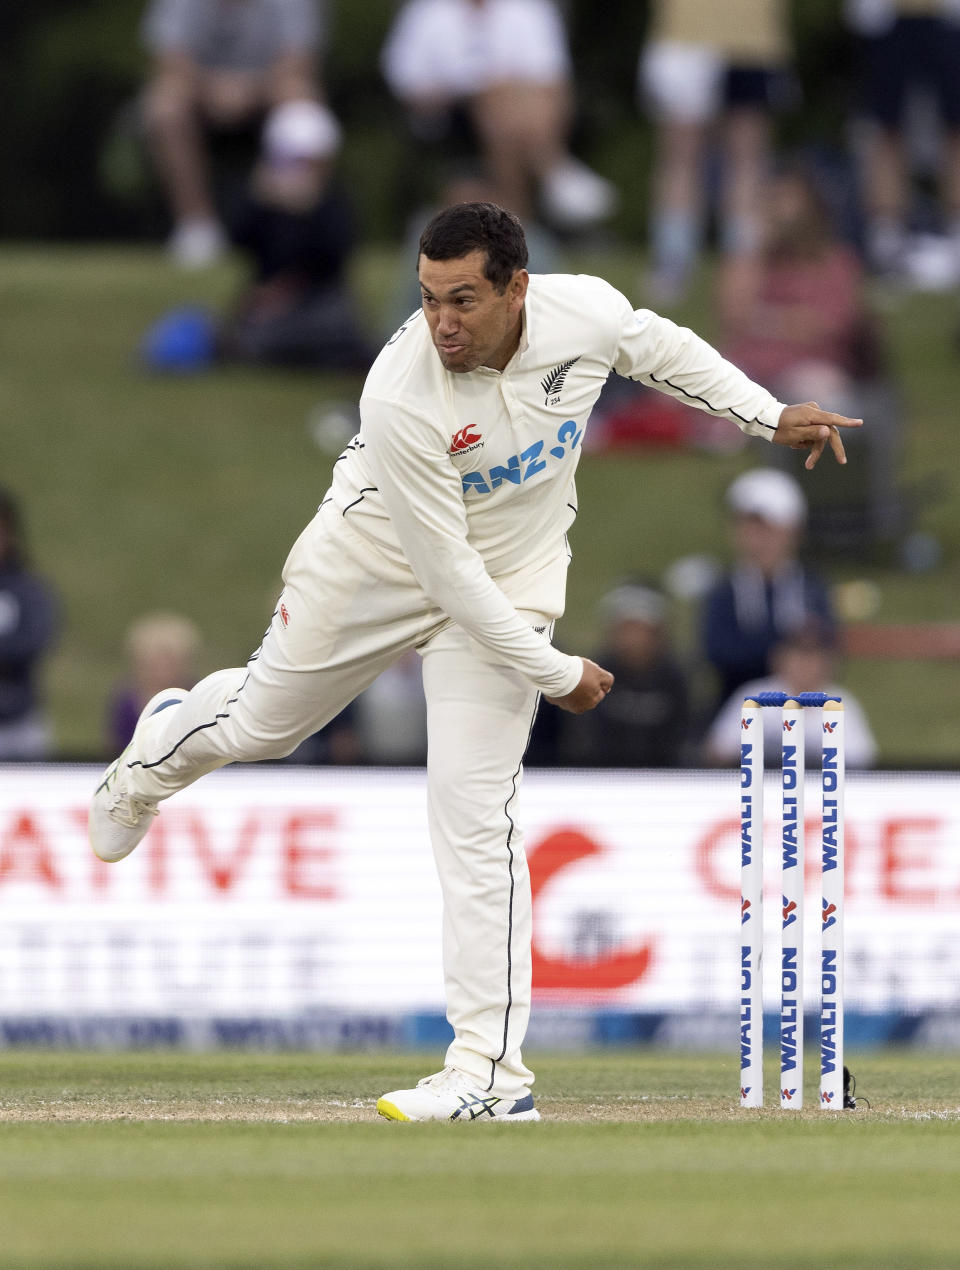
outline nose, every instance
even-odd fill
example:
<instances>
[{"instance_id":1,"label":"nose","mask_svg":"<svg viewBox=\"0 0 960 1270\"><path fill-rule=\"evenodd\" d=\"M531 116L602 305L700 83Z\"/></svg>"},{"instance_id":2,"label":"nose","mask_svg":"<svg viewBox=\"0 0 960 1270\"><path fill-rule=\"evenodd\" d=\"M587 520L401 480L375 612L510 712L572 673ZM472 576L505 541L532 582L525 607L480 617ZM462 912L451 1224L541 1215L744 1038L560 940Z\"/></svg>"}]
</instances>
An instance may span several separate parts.
<instances>
[{"instance_id":1,"label":"nose","mask_svg":"<svg viewBox=\"0 0 960 1270\"><path fill-rule=\"evenodd\" d=\"M443 335L452 335L456 333L459 328L459 318L455 309L451 306L441 306L439 311L437 327L439 333Z\"/></svg>"}]
</instances>

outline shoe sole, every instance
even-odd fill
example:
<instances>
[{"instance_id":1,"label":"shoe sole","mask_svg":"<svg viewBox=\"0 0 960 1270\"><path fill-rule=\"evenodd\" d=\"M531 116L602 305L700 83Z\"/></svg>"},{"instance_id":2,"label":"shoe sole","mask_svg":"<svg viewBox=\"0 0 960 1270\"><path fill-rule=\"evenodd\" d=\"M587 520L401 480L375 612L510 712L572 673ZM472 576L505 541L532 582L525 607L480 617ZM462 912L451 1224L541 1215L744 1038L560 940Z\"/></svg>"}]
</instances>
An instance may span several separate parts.
<instances>
[{"instance_id":1,"label":"shoe sole","mask_svg":"<svg viewBox=\"0 0 960 1270\"><path fill-rule=\"evenodd\" d=\"M384 1098L380 1098L377 1103L376 1109L379 1115L389 1120L401 1122L412 1122L410 1117L401 1112L393 1103Z\"/></svg>"},{"instance_id":2,"label":"shoe sole","mask_svg":"<svg viewBox=\"0 0 960 1270\"><path fill-rule=\"evenodd\" d=\"M377 1102L376 1109L379 1115L390 1121L413 1123L424 1123L428 1121L418 1121L402 1112L396 1105L385 1098L380 1097ZM475 1119L487 1122L531 1122L540 1120L540 1113L535 1108L530 1110L511 1115L478 1117ZM439 1119L449 1119L445 1117Z\"/></svg>"}]
</instances>

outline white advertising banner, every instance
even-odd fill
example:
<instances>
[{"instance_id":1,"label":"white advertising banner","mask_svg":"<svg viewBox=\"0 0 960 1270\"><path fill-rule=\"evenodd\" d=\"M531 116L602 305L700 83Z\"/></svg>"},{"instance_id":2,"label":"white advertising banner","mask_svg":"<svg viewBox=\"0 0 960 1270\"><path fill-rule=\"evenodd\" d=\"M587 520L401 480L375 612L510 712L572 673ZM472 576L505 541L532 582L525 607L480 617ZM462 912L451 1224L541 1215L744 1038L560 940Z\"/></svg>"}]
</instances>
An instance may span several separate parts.
<instances>
[{"instance_id":1,"label":"white advertising banner","mask_svg":"<svg viewBox=\"0 0 960 1270\"><path fill-rule=\"evenodd\" d=\"M87 800L99 773L91 767L0 767L0 1019L113 1016L193 1018L291 1016L326 1010L372 1015L443 1011L439 896L426 829L424 778L421 772L254 767L230 769L206 778L165 805L143 845L124 862L105 866L90 853L85 832ZM666 1013L674 1018L736 1015L739 989L739 773L530 771L520 790L520 811L530 863L535 915L535 983L539 1007ZM866 1015L960 1014L960 778L941 774L850 774L847 784L847 1006ZM779 925L778 788L771 773L767 796L767 1008L776 1004ZM817 918L817 773L807 793L809 916ZM807 939L810 1004L815 1005L817 935L811 928Z\"/></svg>"}]
</instances>

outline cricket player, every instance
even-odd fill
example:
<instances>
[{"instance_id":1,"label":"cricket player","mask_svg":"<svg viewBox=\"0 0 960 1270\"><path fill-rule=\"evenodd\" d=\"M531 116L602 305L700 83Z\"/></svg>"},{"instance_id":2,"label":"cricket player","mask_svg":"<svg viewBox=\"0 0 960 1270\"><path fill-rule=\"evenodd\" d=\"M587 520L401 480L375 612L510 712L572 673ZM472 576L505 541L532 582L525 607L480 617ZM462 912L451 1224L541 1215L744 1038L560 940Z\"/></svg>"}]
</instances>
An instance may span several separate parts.
<instances>
[{"instance_id":1,"label":"cricket player","mask_svg":"<svg viewBox=\"0 0 960 1270\"><path fill-rule=\"evenodd\" d=\"M540 697L576 714L595 707L614 686L611 674L586 658L564 654L550 645L553 623L563 613L569 529L578 511L574 477L590 412L611 369L734 422L750 435L807 451L811 468L828 445L839 462L846 462L839 430L860 424L808 404L784 406L691 332L631 303L604 281L590 276L529 276L524 231L514 215L490 203L465 203L441 211L422 232L417 259L423 306L390 339L370 371L361 398L361 429L335 463L332 485L286 559L281 596L262 644L244 668L219 670L191 689L160 692L144 709L129 748L109 767L93 797L88 828L95 853L107 862L122 859L142 840L161 801L225 763L283 757L332 718L411 646L422 655L428 718L427 790L430 834L444 902L443 951L448 1018L454 1033L442 1072L379 1099L378 1111L391 1120L537 1120L531 1073L520 1056L531 1004L531 895L516 807L524 753Z\"/></svg>"}]
</instances>

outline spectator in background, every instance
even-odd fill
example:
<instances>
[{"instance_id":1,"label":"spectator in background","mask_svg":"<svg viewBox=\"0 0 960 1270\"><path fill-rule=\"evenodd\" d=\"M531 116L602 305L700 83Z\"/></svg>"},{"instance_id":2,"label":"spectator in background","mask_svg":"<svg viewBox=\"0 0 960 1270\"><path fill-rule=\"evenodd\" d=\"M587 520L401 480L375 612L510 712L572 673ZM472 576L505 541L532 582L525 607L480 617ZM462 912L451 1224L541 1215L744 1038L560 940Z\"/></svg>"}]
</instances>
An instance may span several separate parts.
<instances>
[{"instance_id":1,"label":"spectator in background","mask_svg":"<svg viewBox=\"0 0 960 1270\"><path fill-rule=\"evenodd\" d=\"M722 186L718 219L720 247L726 255L742 255L757 251L762 233L760 220L771 141L771 123L774 112L789 101L791 49L785 0L654 0L650 36L640 58L639 85L658 127L650 234L651 266L649 285L658 301L677 300L685 289L702 244L707 213L706 154L714 127L718 127L722 158Z\"/></svg>"},{"instance_id":2,"label":"spectator in background","mask_svg":"<svg viewBox=\"0 0 960 1270\"><path fill-rule=\"evenodd\" d=\"M570 155L567 142L573 104L570 62L563 20L553 0L410 0L402 8L388 36L381 61L389 87L409 110L411 126L419 141L444 141L464 122L477 143L499 203L523 217L530 214L538 202L545 217L558 229L579 229L603 219L614 209L615 188Z\"/></svg>"},{"instance_id":3,"label":"spectator in background","mask_svg":"<svg viewBox=\"0 0 960 1270\"><path fill-rule=\"evenodd\" d=\"M726 495L734 555L732 567L707 594L704 610L703 645L706 659L716 672L720 702L724 701L745 682L767 676L771 670L772 648L813 620L822 623L826 638L833 639L835 624L830 598L824 582L801 563L798 556L806 515L806 499L798 483L785 472L759 467L742 474L731 485Z\"/></svg>"},{"instance_id":4,"label":"spectator in background","mask_svg":"<svg viewBox=\"0 0 960 1270\"><path fill-rule=\"evenodd\" d=\"M39 760L50 756L52 746L51 729L40 699L37 674L41 660L52 644L58 625L58 605L50 585L30 570L25 553L20 508L12 493L0 486L0 760Z\"/></svg>"},{"instance_id":5,"label":"spectator in background","mask_svg":"<svg viewBox=\"0 0 960 1270\"><path fill-rule=\"evenodd\" d=\"M660 589L643 581L631 580L618 585L603 598L600 608L603 630L600 663L613 673L616 687L590 714L565 720L567 741L560 747L564 760L599 767L676 767L683 761L689 726L689 702L686 678L669 645L666 597Z\"/></svg>"},{"instance_id":6,"label":"spectator in background","mask_svg":"<svg viewBox=\"0 0 960 1270\"><path fill-rule=\"evenodd\" d=\"M760 251L755 255L728 257L719 271L718 303L724 355L784 400L829 400L836 409L859 417L858 383L876 378L880 370L879 342L864 296L862 267L854 251L839 240L812 174L798 167L782 172L767 185L764 197L764 225Z\"/></svg>"},{"instance_id":7,"label":"spectator in background","mask_svg":"<svg viewBox=\"0 0 960 1270\"><path fill-rule=\"evenodd\" d=\"M922 95L934 106L937 122L943 126L938 165L945 228L952 247L946 266L955 280L960 274L960 9L954 0L846 0L847 18L860 37L862 94L861 111L872 126L864 151L864 193L867 217L867 256L872 267L880 274L901 275L908 266L908 231L913 202L908 121L911 105Z\"/></svg>"},{"instance_id":8,"label":"spectator in background","mask_svg":"<svg viewBox=\"0 0 960 1270\"><path fill-rule=\"evenodd\" d=\"M200 678L203 643L199 628L189 619L178 614L163 611L142 615L127 630L124 645L128 669L123 681L114 688L108 707L106 721L107 744L112 753L126 749L145 703L164 688L173 685L190 690ZM356 707L350 705L320 732L308 737L286 760L292 764L315 765L352 765L363 761L362 745L356 723Z\"/></svg>"},{"instance_id":9,"label":"spectator in background","mask_svg":"<svg viewBox=\"0 0 960 1270\"><path fill-rule=\"evenodd\" d=\"M144 41L155 60L145 92L144 113L149 142L169 202L174 224L168 248L174 260L184 267L198 267L212 262L226 248L226 237L214 199L207 156L208 135L254 126L268 109L283 102L315 98L318 92L316 58L319 35L317 0L152 0L143 24Z\"/></svg>"},{"instance_id":10,"label":"spectator in background","mask_svg":"<svg viewBox=\"0 0 960 1270\"><path fill-rule=\"evenodd\" d=\"M834 640L818 623L812 622L789 635L771 651L771 675L743 683L725 702L710 728L705 740L705 759L711 765L730 765L740 761L740 716L744 699L768 691L784 691L793 696L803 692L824 692L842 698L844 708L845 762L850 768L869 768L875 763L877 747L863 708L847 689L838 687L835 680L836 649ZM765 753L768 763L776 763L781 750L781 713L778 709L763 708ZM811 766L819 766L822 741L819 728L808 723L805 730L807 763Z\"/></svg>"},{"instance_id":11,"label":"spectator in background","mask_svg":"<svg viewBox=\"0 0 960 1270\"><path fill-rule=\"evenodd\" d=\"M107 747L110 752L119 752L126 748L145 703L164 687L173 684L190 690L199 679L202 641L199 629L191 620L174 613L156 612L137 618L127 630L124 643L127 666L126 678L113 690L107 713Z\"/></svg>"},{"instance_id":12,"label":"spectator in background","mask_svg":"<svg viewBox=\"0 0 960 1270\"><path fill-rule=\"evenodd\" d=\"M221 352L228 358L245 362L296 365L344 370L367 370L374 359L374 349L361 328L346 276L357 235L352 205L333 179L333 162L340 143L340 127L329 109L314 101L300 100L277 106L266 120L261 157L253 173L250 188L230 226L232 240L253 262L254 280L221 333Z\"/></svg>"}]
</instances>

